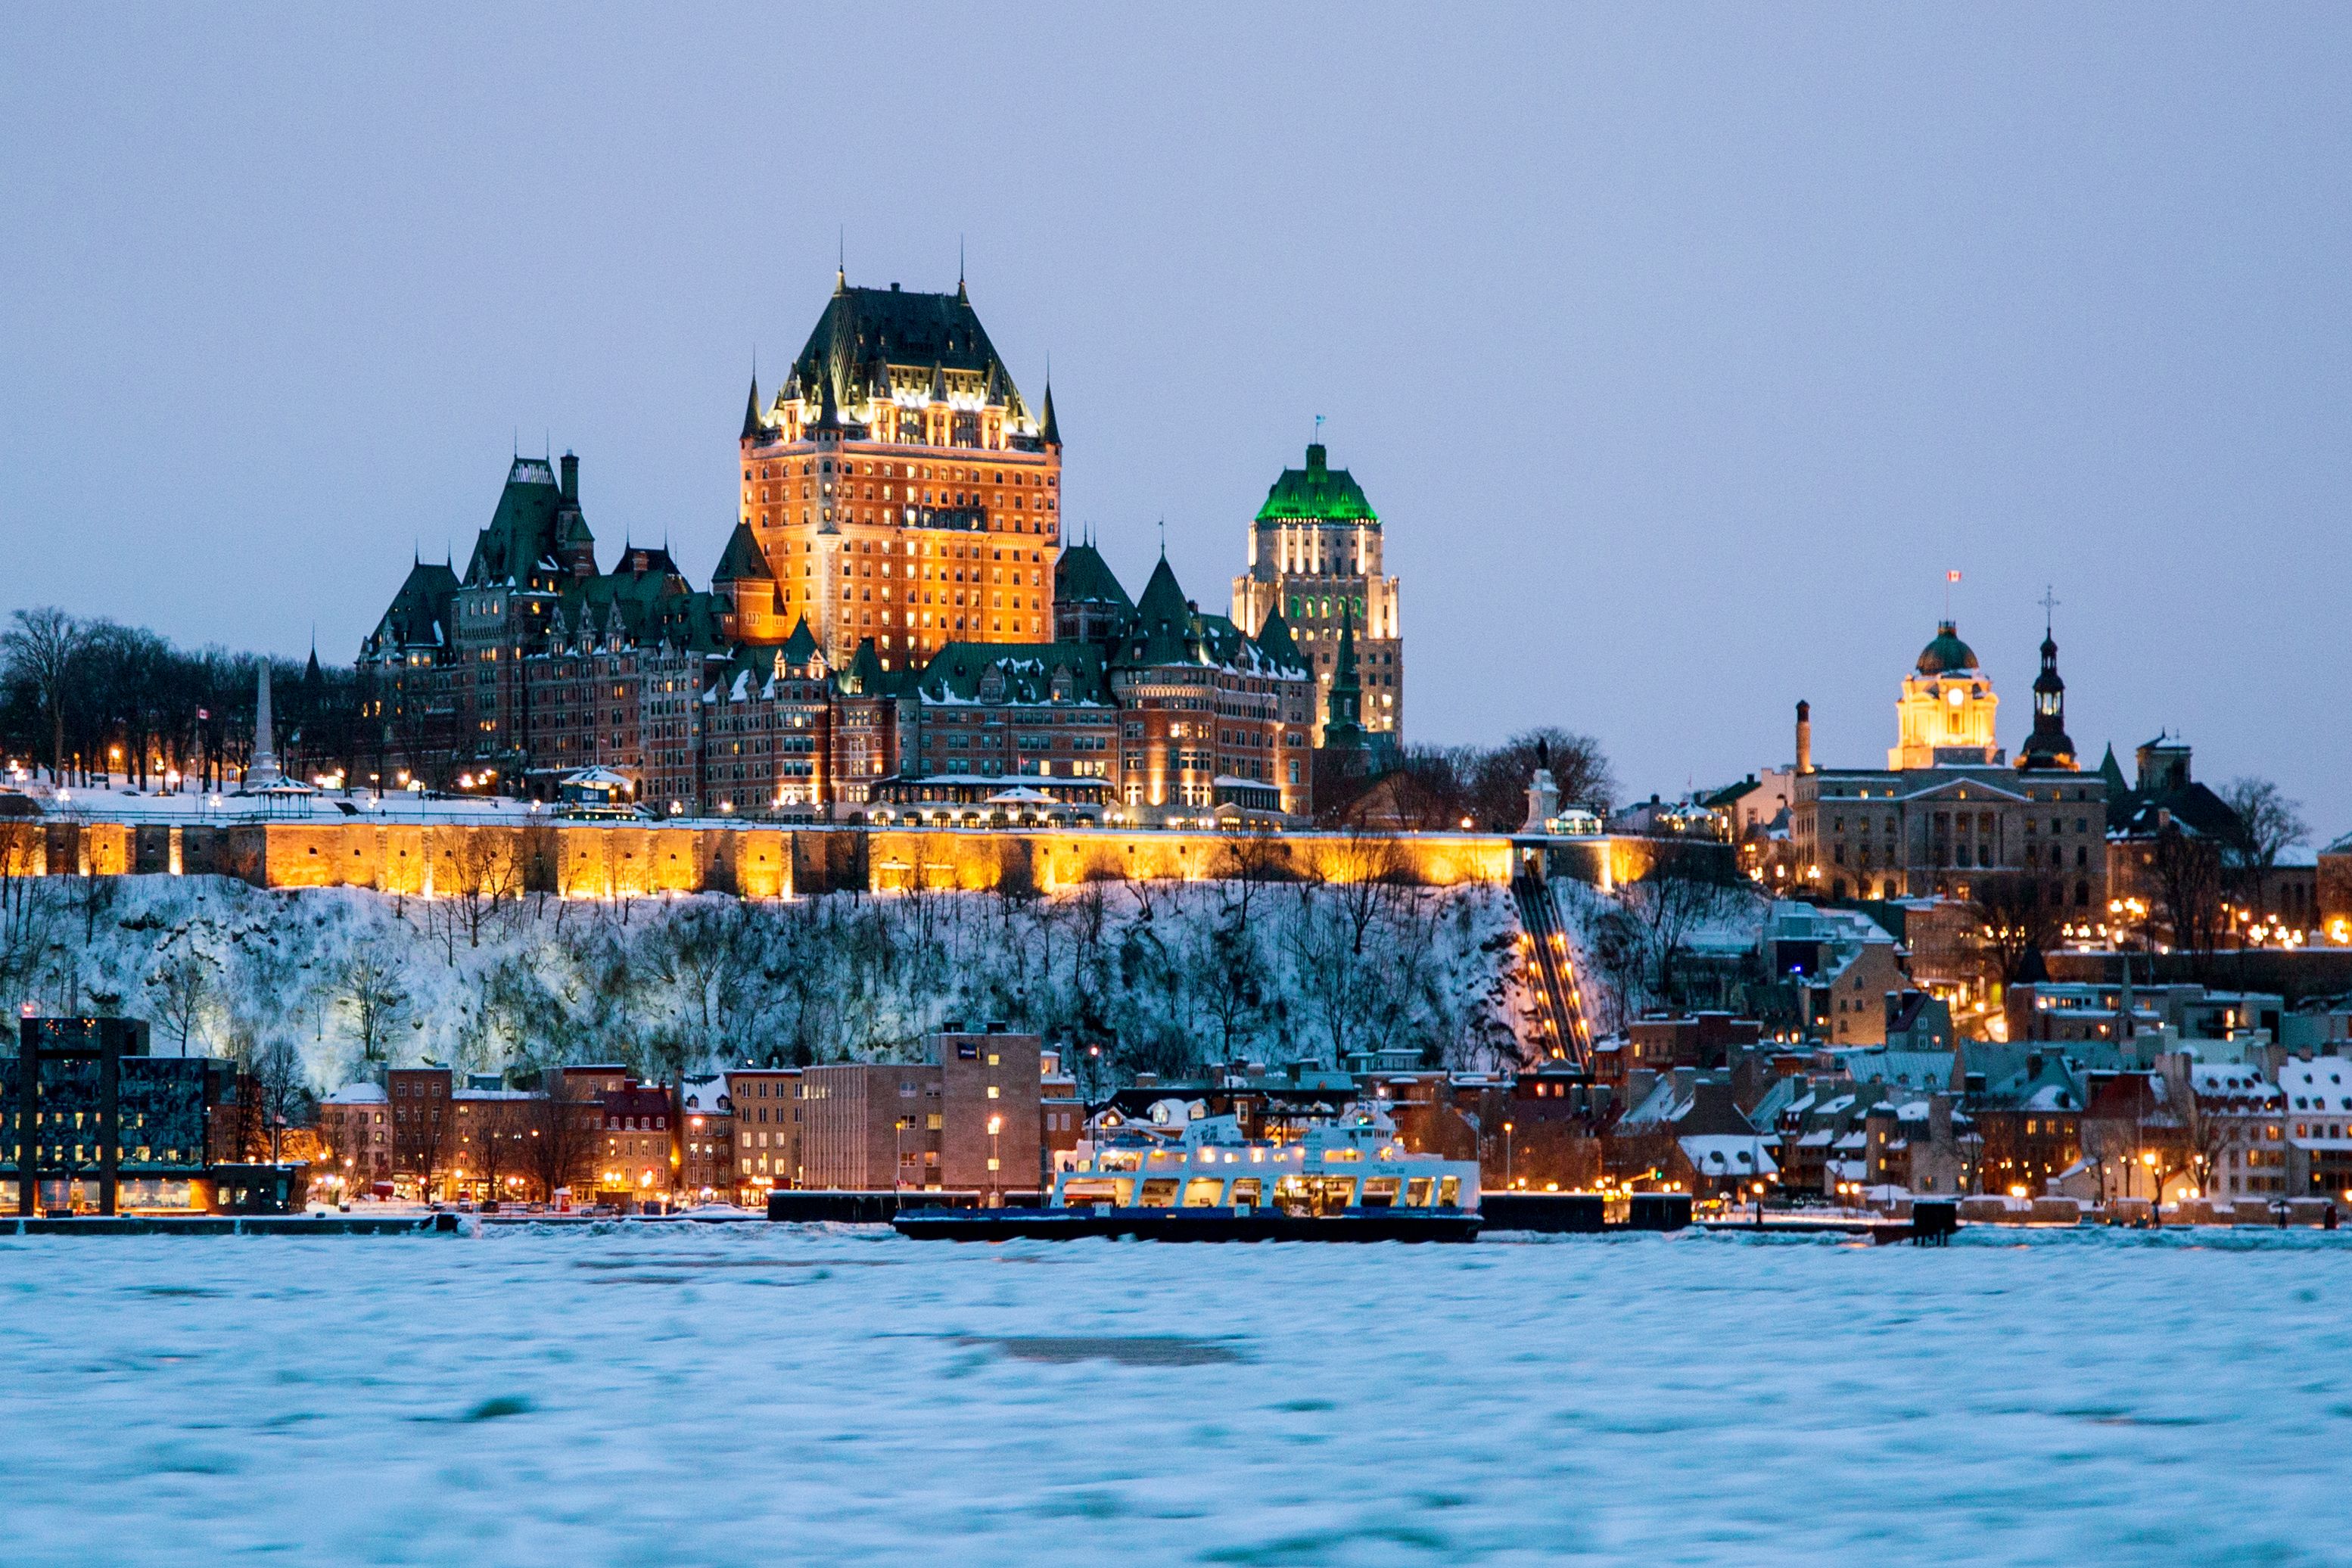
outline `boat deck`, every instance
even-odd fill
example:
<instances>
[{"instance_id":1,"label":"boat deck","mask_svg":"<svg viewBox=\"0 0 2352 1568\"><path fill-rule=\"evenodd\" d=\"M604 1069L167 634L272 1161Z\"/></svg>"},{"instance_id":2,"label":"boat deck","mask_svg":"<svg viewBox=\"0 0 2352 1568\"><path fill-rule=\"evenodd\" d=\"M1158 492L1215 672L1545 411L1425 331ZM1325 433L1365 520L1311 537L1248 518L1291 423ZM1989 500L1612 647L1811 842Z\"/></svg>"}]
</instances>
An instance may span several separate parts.
<instances>
[{"instance_id":1,"label":"boat deck","mask_svg":"<svg viewBox=\"0 0 2352 1568\"><path fill-rule=\"evenodd\" d=\"M982 1241L1018 1239L1071 1240L1085 1237L1112 1237L1176 1242L1469 1242L1477 1237L1481 1217L1472 1210L1351 1209L1318 1216L1253 1208L1211 1207L1173 1208L1093 1206L1038 1209L925 1210L900 1213L892 1222L900 1234L913 1238Z\"/></svg>"}]
</instances>

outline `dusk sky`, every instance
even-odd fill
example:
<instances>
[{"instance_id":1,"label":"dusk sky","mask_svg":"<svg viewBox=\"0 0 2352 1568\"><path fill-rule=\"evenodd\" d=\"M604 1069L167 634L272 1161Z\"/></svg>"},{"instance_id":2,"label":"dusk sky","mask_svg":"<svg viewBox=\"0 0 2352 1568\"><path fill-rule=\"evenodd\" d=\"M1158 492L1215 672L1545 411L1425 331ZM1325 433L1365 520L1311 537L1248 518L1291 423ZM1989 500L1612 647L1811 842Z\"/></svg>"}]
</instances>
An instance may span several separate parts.
<instances>
[{"instance_id":1,"label":"dusk sky","mask_svg":"<svg viewBox=\"0 0 2352 1568\"><path fill-rule=\"evenodd\" d=\"M1894 738L1894 698L1960 569L1953 612L2000 692L2003 743L2024 738L2045 585L2054 587L2071 731L2088 764L2171 726L2195 744L2199 777L2267 774L2305 803L2318 843L2352 828L2352 744L2339 602L2352 485L2352 12L2340 7L1182 8L782 10L510 5L487 9L11 7L0 24L0 611L44 602L243 647L349 662L419 549L463 558L494 505L512 443L581 454L585 510L609 566L625 539L664 540L701 585L733 522L735 441L752 360L781 369L816 321L842 246L853 282L952 289L961 240L976 308L1034 404L1051 373L1066 455L1066 508L1139 593L1160 537L1192 595L1223 610L1252 513L1315 426L1381 510L1404 595L1409 741L1465 742L1549 722L1597 735L1629 792L1671 794L1787 761L1791 704L1810 698L1824 764L1876 764Z\"/></svg>"}]
</instances>

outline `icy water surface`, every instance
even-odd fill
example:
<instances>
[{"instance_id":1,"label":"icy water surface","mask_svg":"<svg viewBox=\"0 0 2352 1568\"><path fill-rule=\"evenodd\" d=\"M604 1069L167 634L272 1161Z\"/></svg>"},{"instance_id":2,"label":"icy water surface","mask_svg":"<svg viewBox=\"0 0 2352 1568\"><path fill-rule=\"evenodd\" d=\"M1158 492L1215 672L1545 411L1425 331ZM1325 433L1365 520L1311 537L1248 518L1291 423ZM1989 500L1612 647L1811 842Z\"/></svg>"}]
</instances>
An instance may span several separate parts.
<instances>
[{"instance_id":1,"label":"icy water surface","mask_svg":"<svg viewBox=\"0 0 2352 1568\"><path fill-rule=\"evenodd\" d=\"M26 1238L0 1244L0 1561L799 1564L806 1562L1343 1563L1634 1562L2352 1562L2352 1247L2321 1236L1969 1237L1947 1251L1688 1236L1405 1247L908 1243L886 1233L743 1226L381 1239Z\"/></svg>"}]
</instances>

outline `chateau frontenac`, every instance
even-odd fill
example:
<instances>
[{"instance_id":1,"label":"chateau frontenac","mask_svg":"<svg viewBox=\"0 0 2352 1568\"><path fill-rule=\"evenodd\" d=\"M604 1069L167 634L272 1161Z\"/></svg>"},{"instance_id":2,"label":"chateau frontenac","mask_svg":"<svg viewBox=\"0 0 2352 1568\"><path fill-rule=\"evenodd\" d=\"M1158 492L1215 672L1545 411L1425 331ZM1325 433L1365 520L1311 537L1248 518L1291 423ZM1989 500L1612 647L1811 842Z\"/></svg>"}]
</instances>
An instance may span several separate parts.
<instances>
[{"instance_id":1,"label":"chateau frontenac","mask_svg":"<svg viewBox=\"0 0 2352 1568\"><path fill-rule=\"evenodd\" d=\"M1403 648L1399 581L1382 573L1381 521L1358 482L1317 444L1276 479L1248 529L1246 571L1234 580L1231 616L1202 610L1162 558L1133 598L1090 541L1070 539L1062 510L1063 442L1049 386L1033 411L982 327L967 294L853 287L840 275L817 325L771 397L752 384L738 443L740 511L706 589L696 589L667 549L629 544L605 572L582 504L578 458L516 458L464 570L418 560L359 654L379 784L607 804L667 816L738 815L802 821L1173 820L1243 815L1302 820L1395 767L1402 739Z\"/></svg>"}]
</instances>

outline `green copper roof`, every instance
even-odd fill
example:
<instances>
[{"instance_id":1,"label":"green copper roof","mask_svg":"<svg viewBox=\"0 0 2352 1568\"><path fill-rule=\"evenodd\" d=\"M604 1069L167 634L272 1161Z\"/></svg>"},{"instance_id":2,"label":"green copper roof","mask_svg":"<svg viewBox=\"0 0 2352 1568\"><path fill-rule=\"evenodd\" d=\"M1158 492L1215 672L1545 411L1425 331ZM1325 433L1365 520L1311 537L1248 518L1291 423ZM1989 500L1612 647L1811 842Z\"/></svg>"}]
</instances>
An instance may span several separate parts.
<instances>
[{"instance_id":1,"label":"green copper roof","mask_svg":"<svg viewBox=\"0 0 2352 1568\"><path fill-rule=\"evenodd\" d=\"M714 584L755 580L772 581L774 575L748 524L738 521L730 538L711 579Z\"/></svg>"},{"instance_id":2,"label":"green copper roof","mask_svg":"<svg viewBox=\"0 0 2352 1568\"><path fill-rule=\"evenodd\" d=\"M1158 562L1137 607L1139 617L1149 626L1164 623L1181 629L1193 612L1164 554Z\"/></svg>"},{"instance_id":3,"label":"green copper roof","mask_svg":"<svg viewBox=\"0 0 2352 1568\"><path fill-rule=\"evenodd\" d=\"M1095 546L1084 542L1067 547L1056 563L1055 600L1058 604L1112 604L1123 610L1132 610L1132 601Z\"/></svg>"},{"instance_id":4,"label":"green copper roof","mask_svg":"<svg viewBox=\"0 0 2352 1568\"><path fill-rule=\"evenodd\" d=\"M1255 638L1261 651L1275 666L1304 675L1309 668L1299 649L1278 606L1269 614Z\"/></svg>"},{"instance_id":5,"label":"green copper roof","mask_svg":"<svg viewBox=\"0 0 2352 1568\"><path fill-rule=\"evenodd\" d=\"M1256 518L1261 523L1271 521L1358 521L1376 524L1380 519L1349 470L1329 468L1325 447L1318 443L1307 447L1307 467L1297 469L1286 469L1272 488Z\"/></svg>"},{"instance_id":6,"label":"green copper roof","mask_svg":"<svg viewBox=\"0 0 2352 1568\"><path fill-rule=\"evenodd\" d=\"M782 647L781 652L784 664L794 667L805 666L818 655L818 647L803 616L796 621L793 629Z\"/></svg>"},{"instance_id":7,"label":"green copper roof","mask_svg":"<svg viewBox=\"0 0 2352 1568\"><path fill-rule=\"evenodd\" d=\"M1957 637L1955 624L1949 620L1939 623L1938 635L1922 650L1916 664L1917 673L1924 676L1973 672L1979 668L1978 660L1972 650Z\"/></svg>"},{"instance_id":8,"label":"green copper roof","mask_svg":"<svg viewBox=\"0 0 2352 1568\"><path fill-rule=\"evenodd\" d=\"M952 642L944 646L910 683L915 694L930 702L1000 701L1034 705L1054 700L1056 676L1066 676L1061 682L1064 700L1110 706L1112 701L1100 653L1090 644L1066 642L1012 644ZM988 680L992 670L999 681Z\"/></svg>"},{"instance_id":9,"label":"green copper roof","mask_svg":"<svg viewBox=\"0 0 2352 1568\"><path fill-rule=\"evenodd\" d=\"M1016 416L1026 412L1008 370L990 341L966 295L849 287L842 280L791 369L803 386L813 384L844 401L856 402L853 390L892 382L958 383L994 384Z\"/></svg>"},{"instance_id":10,"label":"green copper roof","mask_svg":"<svg viewBox=\"0 0 2352 1568\"><path fill-rule=\"evenodd\" d=\"M523 584L543 565L550 573L562 570L558 557L558 513L565 509L552 466L543 459L514 458L492 520L480 532L463 580L469 586L489 586L506 583Z\"/></svg>"}]
</instances>

